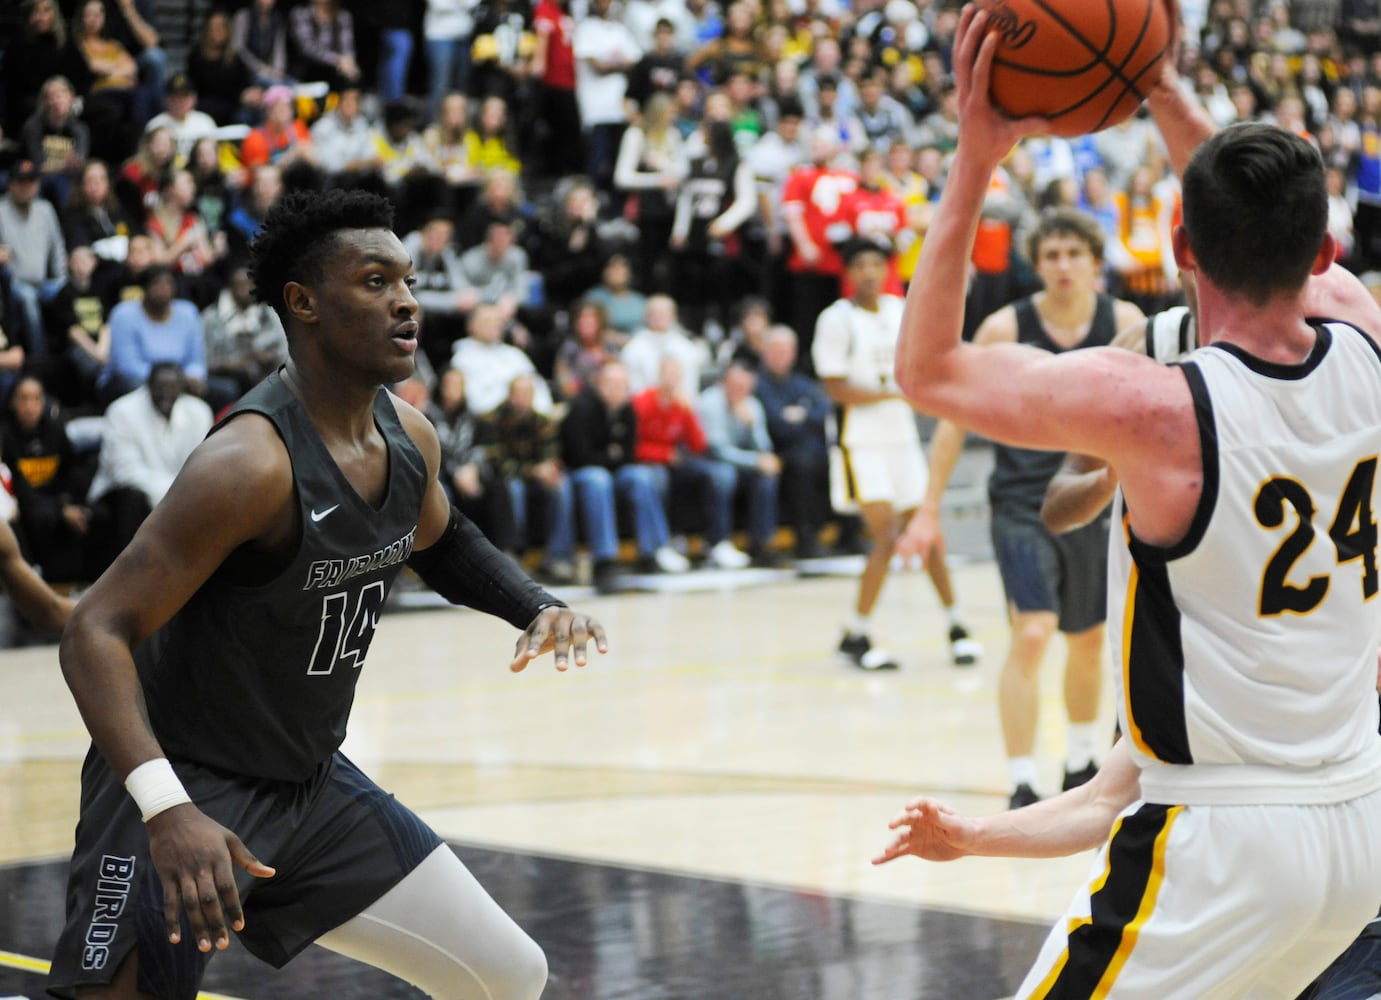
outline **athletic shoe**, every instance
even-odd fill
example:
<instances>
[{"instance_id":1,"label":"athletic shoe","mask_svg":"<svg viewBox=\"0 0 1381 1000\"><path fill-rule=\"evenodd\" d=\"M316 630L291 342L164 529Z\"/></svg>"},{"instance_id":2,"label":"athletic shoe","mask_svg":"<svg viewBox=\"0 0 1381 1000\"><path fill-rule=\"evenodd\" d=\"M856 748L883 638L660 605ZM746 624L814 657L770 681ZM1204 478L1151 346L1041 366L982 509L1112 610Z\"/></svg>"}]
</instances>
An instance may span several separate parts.
<instances>
[{"instance_id":1,"label":"athletic shoe","mask_svg":"<svg viewBox=\"0 0 1381 1000\"><path fill-rule=\"evenodd\" d=\"M954 624L949 631L949 640L952 663L957 666L966 666L976 664L981 657L983 652L982 646L970 636L969 632L963 625Z\"/></svg>"},{"instance_id":2,"label":"athletic shoe","mask_svg":"<svg viewBox=\"0 0 1381 1000\"><path fill-rule=\"evenodd\" d=\"M1096 774L1098 770L1098 765L1092 761L1081 770L1072 772L1066 769L1064 775L1062 790L1066 791L1080 786L1091 780Z\"/></svg>"},{"instance_id":3,"label":"athletic shoe","mask_svg":"<svg viewBox=\"0 0 1381 1000\"><path fill-rule=\"evenodd\" d=\"M885 651L873 647L869 638L865 635L846 633L841 639L838 649L838 654L859 668L866 671L895 670L899 668L898 663Z\"/></svg>"},{"instance_id":4,"label":"athletic shoe","mask_svg":"<svg viewBox=\"0 0 1381 1000\"><path fill-rule=\"evenodd\" d=\"M1029 784L1023 783L1016 786L1009 797L1009 809L1017 809L1039 802L1040 798Z\"/></svg>"},{"instance_id":5,"label":"athletic shoe","mask_svg":"<svg viewBox=\"0 0 1381 1000\"><path fill-rule=\"evenodd\" d=\"M724 539L714 545L709 552L707 558L708 565L724 569L742 569L748 567L751 562L751 557L746 553L736 548L728 539Z\"/></svg>"},{"instance_id":6,"label":"athletic shoe","mask_svg":"<svg viewBox=\"0 0 1381 1000\"><path fill-rule=\"evenodd\" d=\"M556 560L539 567L539 575L551 584L564 586L574 584L577 578L576 568L572 562L564 560Z\"/></svg>"},{"instance_id":7,"label":"athletic shoe","mask_svg":"<svg viewBox=\"0 0 1381 1000\"><path fill-rule=\"evenodd\" d=\"M687 572L690 568L690 563L688 559L674 548L669 545L664 545L656 550L652 557L656 567L661 572L674 574Z\"/></svg>"}]
</instances>

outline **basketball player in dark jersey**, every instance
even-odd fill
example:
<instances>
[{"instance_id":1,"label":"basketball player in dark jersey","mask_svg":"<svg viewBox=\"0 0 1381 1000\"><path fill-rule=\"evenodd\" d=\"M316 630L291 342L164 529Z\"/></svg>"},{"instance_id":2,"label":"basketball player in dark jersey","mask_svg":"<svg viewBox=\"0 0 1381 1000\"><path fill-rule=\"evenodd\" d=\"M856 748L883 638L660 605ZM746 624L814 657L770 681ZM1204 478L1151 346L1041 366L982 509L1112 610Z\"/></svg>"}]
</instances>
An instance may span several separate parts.
<instances>
[{"instance_id":1,"label":"basketball player in dark jersey","mask_svg":"<svg viewBox=\"0 0 1381 1000\"><path fill-rule=\"evenodd\" d=\"M1095 730L1101 689L1107 524L1105 519L1071 535L1053 537L1039 521L1045 487L1060 466L1060 453L998 445L989 488L993 545L1008 604L1011 642L999 685L999 705L1014 809L1037 799L1034 761L1040 666L1055 630L1064 634L1067 652L1064 686L1068 725L1065 788L1072 787L1093 776L1099 737ZM993 313L980 325L974 342L981 345L1023 343L1057 354L1111 343L1118 331L1144 319L1138 307L1095 291L1103 259L1102 233L1094 219L1070 208L1047 213L1028 240L1028 254L1045 286L1043 291ZM942 419L932 438L928 492L897 548L909 555L928 551L939 531L939 503L961 450L965 429Z\"/></svg>"},{"instance_id":2,"label":"basketball player in dark jersey","mask_svg":"<svg viewBox=\"0 0 1381 1000\"><path fill-rule=\"evenodd\" d=\"M67 923L56 950L48 989L58 997L154 997L192 1000L211 953L228 946L230 928L255 955L279 967L313 941L396 974L434 997L536 1000L547 977L543 952L494 903L437 835L339 753L357 679L391 583L406 563L446 598L501 616L523 631L510 666L519 671L543 651L554 650L557 669L585 664L588 644L607 648L600 624L567 608L527 578L449 505L438 480L439 444L426 418L380 388L412 375L419 330L411 261L393 231L390 204L364 192L289 194L270 212L253 247L257 295L277 310L287 331L290 360L237 404L200 446L125 552L80 602L61 644L62 668L94 740L83 769L81 811L69 881Z\"/></svg>"}]
</instances>

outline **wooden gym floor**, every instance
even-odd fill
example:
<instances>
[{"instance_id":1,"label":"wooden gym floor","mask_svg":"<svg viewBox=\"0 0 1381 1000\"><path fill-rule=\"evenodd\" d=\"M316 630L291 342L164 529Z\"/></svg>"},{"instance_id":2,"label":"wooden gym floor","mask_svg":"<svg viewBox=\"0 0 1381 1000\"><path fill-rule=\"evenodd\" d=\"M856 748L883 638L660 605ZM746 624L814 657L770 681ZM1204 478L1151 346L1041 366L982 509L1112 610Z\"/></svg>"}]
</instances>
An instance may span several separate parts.
<instances>
[{"instance_id":1,"label":"wooden gym floor","mask_svg":"<svg viewBox=\"0 0 1381 1000\"><path fill-rule=\"evenodd\" d=\"M1089 869L1089 856L1049 861L970 859L940 866L909 859L875 869L867 861L887 838L886 824L908 796L933 793L970 812L996 811L1005 805L1006 780L995 708L995 683L1007 640L996 569L984 558L986 529L976 518L950 530L959 595L987 655L976 668L949 665L943 617L925 576L905 573L889 580L876 615L876 639L897 654L904 668L893 674L866 675L835 660L833 649L856 588L852 575L698 574L694 588L599 597L578 590L570 596L607 625L612 651L583 670L559 676L547 661L517 676L505 669L515 635L506 624L462 609L391 610L384 615L361 680L346 752L446 837L492 893L547 950L552 972L546 1000L992 1000L1012 994L1048 927ZM64 868L75 818L78 766L88 740L58 671L55 646L0 652L0 995L40 997L46 960L61 920ZM276 973L234 946L210 964L205 995L247 998L379 998L419 996L390 978L314 948ZM1057 788L1064 742L1058 642L1045 671L1040 752L1044 788Z\"/></svg>"}]
</instances>

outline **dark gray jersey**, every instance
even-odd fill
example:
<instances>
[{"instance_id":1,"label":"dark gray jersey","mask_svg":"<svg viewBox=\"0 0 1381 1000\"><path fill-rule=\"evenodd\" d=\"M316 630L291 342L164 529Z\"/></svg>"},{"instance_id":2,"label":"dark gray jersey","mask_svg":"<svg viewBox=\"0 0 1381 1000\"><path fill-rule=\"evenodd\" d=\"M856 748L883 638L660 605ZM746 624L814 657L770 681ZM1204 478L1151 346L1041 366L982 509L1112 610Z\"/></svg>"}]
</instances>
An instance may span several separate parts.
<instances>
[{"instance_id":1,"label":"dark gray jersey","mask_svg":"<svg viewBox=\"0 0 1381 1000\"><path fill-rule=\"evenodd\" d=\"M302 536L288 566L263 584L248 586L233 581L223 565L161 631L135 651L153 730L168 756L254 777L302 781L343 742L356 683L392 581L411 553L427 477L424 459L402 427L390 396L381 389L374 404L374 419L387 444L389 471L383 507L374 510L353 488L334 461L302 406L276 372L245 396L211 432L246 412L259 413L273 422L291 457Z\"/></svg>"},{"instance_id":2,"label":"dark gray jersey","mask_svg":"<svg viewBox=\"0 0 1381 1000\"><path fill-rule=\"evenodd\" d=\"M1048 484L1060 467L1064 453L1020 448L999 444L995 448L995 466L989 481L989 498L994 514L1035 523L1040 523L1040 510ZM1070 348L1061 347L1048 336L1030 297L1014 304L1018 326L1018 342L1031 345L1053 353L1111 344L1117 333L1114 309L1115 299L1099 293L1089 333L1082 341Z\"/></svg>"}]
</instances>

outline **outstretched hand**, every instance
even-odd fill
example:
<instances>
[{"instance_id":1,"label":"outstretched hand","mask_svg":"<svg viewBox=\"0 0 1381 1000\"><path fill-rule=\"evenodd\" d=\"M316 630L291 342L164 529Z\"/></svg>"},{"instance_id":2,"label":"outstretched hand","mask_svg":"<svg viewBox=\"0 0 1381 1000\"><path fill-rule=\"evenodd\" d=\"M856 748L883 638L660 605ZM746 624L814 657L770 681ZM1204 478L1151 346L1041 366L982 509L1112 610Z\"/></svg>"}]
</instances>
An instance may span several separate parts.
<instances>
[{"instance_id":1,"label":"outstretched hand","mask_svg":"<svg viewBox=\"0 0 1381 1000\"><path fill-rule=\"evenodd\" d=\"M872 859L873 865L880 865L904 856L911 855L930 861L950 861L970 854L976 830L974 823L944 804L929 798L917 798L908 803L903 810L889 825L889 829L898 831L894 838L881 853Z\"/></svg>"},{"instance_id":2,"label":"outstretched hand","mask_svg":"<svg viewBox=\"0 0 1381 1000\"><path fill-rule=\"evenodd\" d=\"M960 144L995 165L1001 162L1016 144L1027 135L1049 133L1049 119L1037 116L1015 119L996 106L991 97L991 73L1000 40L999 33L990 30L991 19L987 9L971 3L965 6L955 38L953 62L959 105L959 119L963 123Z\"/></svg>"},{"instance_id":3,"label":"outstretched hand","mask_svg":"<svg viewBox=\"0 0 1381 1000\"><path fill-rule=\"evenodd\" d=\"M924 567L929 566L932 559L944 560L945 544L938 513L933 508L922 506L917 509L894 544L893 551L907 563L918 562Z\"/></svg>"},{"instance_id":4,"label":"outstretched hand","mask_svg":"<svg viewBox=\"0 0 1381 1000\"><path fill-rule=\"evenodd\" d=\"M237 865L256 877L270 878L276 871L258 860L234 833L217 823L189 802L169 809L149 819L147 825L151 859L162 886L165 925L170 943L177 944L181 941L181 914L185 912L199 951L223 950L229 946L228 927L240 932L245 923L232 868Z\"/></svg>"},{"instance_id":5,"label":"outstretched hand","mask_svg":"<svg viewBox=\"0 0 1381 1000\"><path fill-rule=\"evenodd\" d=\"M599 653L608 653L607 639L603 627L593 618L565 607L553 606L542 610L518 639L510 669L514 672L522 671L530 662L548 651L554 651L556 670L567 671L572 655L576 666L586 666L588 645L592 640Z\"/></svg>"}]
</instances>

